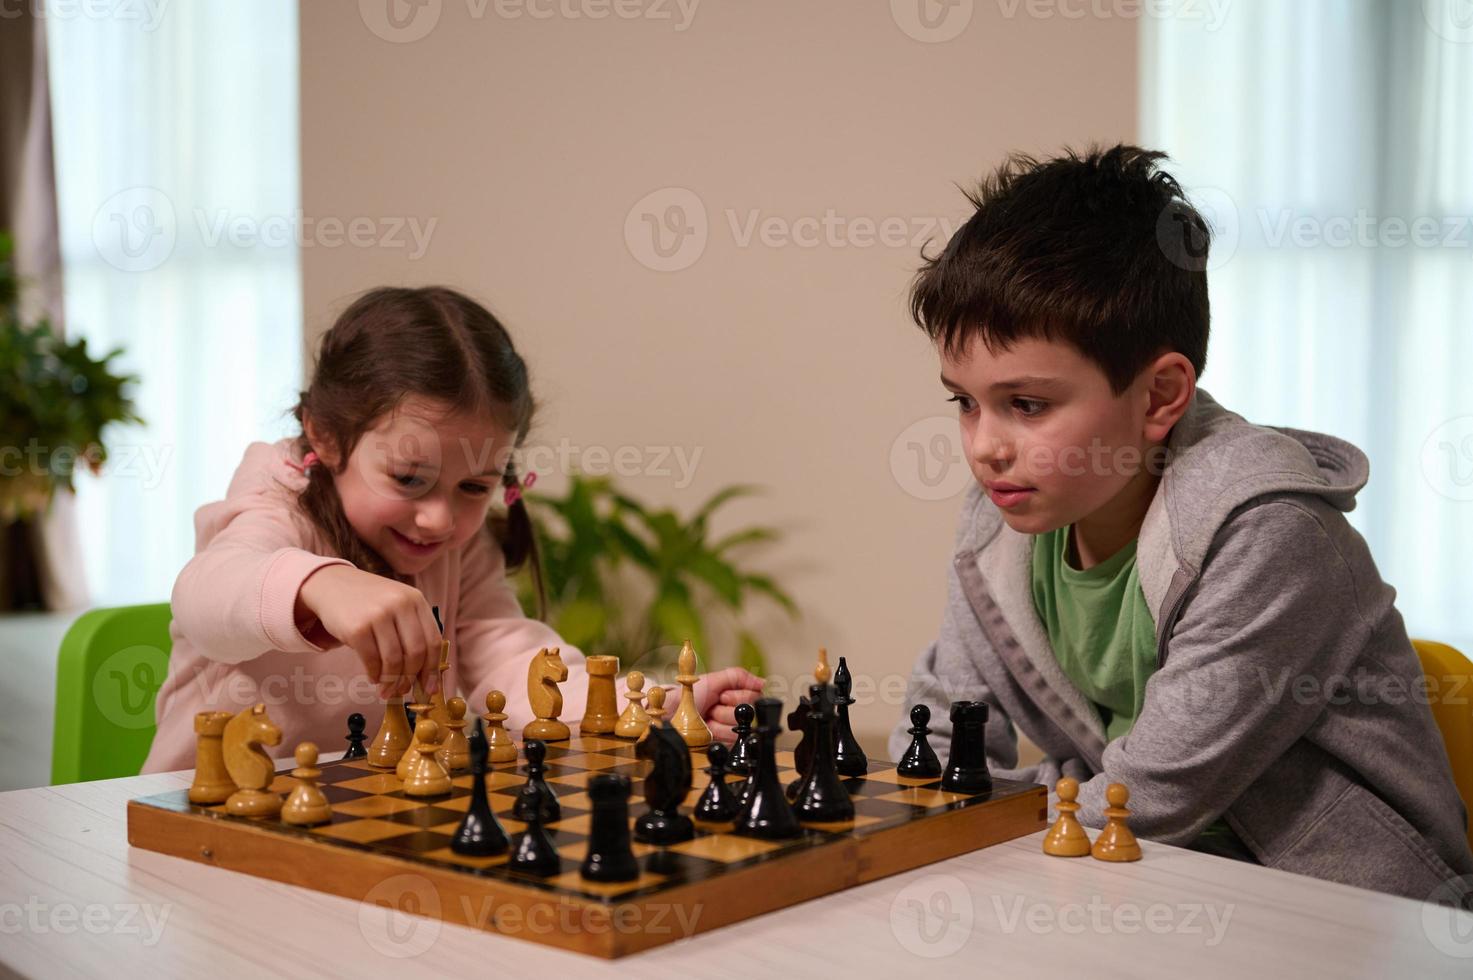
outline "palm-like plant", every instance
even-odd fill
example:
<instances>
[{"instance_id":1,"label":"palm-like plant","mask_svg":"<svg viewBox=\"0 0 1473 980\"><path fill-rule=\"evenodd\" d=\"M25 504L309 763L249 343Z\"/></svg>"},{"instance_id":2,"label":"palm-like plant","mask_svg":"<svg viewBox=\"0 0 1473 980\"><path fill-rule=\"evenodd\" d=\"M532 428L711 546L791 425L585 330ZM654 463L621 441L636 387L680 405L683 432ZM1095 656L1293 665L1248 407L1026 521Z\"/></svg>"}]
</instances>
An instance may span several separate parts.
<instances>
[{"instance_id":1,"label":"palm-like plant","mask_svg":"<svg viewBox=\"0 0 1473 980\"><path fill-rule=\"evenodd\" d=\"M711 515L731 500L758 492L752 485L733 485L714 494L686 521L670 509L652 509L615 488L608 479L574 476L564 497L532 496L551 623L567 641L587 651L618 655L624 667L662 665L684 639L690 639L701 654L710 655L705 612L715 605L739 616L751 596L762 596L778 604L792 617L799 615L793 599L768 576L745 570L736 563L737 556L751 546L775 542L780 536L773 528L754 526L709 541ZM747 628L736 629L736 662L760 674L765 668L765 653L758 639ZM626 568L636 571L649 587L647 598L630 603L614 595ZM523 606L531 608L531 583L525 575L522 580Z\"/></svg>"}]
</instances>

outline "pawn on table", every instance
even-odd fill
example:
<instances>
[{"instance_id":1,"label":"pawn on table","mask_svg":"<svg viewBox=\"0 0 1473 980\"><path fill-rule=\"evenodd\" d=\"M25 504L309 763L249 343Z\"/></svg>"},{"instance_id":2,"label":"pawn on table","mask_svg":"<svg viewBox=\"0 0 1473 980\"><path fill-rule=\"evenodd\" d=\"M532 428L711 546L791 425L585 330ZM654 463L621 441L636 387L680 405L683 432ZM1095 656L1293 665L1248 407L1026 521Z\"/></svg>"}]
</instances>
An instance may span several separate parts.
<instances>
[{"instance_id":1,"label":"pawn on table","mask_svg":"<svg viewBox=\"0 0 1473 980\"><path fill-rule=\"evenodd\" d=\"M503 692L496 690L488 691L486 698L487 712L481 716L486 725L486 736L488 744L488 759L491 764L515 762L518 757L518 750L515 742L505 727L507 716L505 709L506 698Z\"/></svg>"},{"instance_id":2,"label":"pawn on table","mask_svg":"<svg viewBox=\"0 0 1473 980\"><path fill-rule=\"evenodd\" d=\"M649 724L649 717L644 707L645 695L644 691L645 677L641 671L633 670L626 675L626 695L627 703L614 728L614 734L623 738L636 739L643 735Z\"/></svg>"},{"instance_id":3,"label":"pawn on table","mask_svg":"<svg viewBox=\"0 0 1473 980\"><path fill-rule=\"evenodd\" d=\"M932 732L928 726L931 716L930 708L924 704L917 704L912 707L910 714L912 725L909 730L912 740L897 766L897 773L903 776L917 778L935 778L942 775L942 767L934 750L930 745L927 736Z\"/></svg>"},{"instance_id":4,"label":"pawn on table","mask_svg":"<svg viewBox=\"0 0 1473 980\"><path fill-rule=\"evenodd\" d=\"M366 737L366 720L363 714L355 712L349 716L347 721L349 732L346 738L349 746L342 758L348 760L368 757L364 744Z\"/></svg>"},{"instance_id":5,"label":"pawn on table","mask_svg":"<svg viewBox=\"0 0 1473 980\"><path fill-rule=\"evenodd\" d=\"M469 748L464 730L467 725L465 718L467 707L465 700L457 696L449 699L445 709L447 717L446 733L437 755L437 759L448 774L464 770L469 766Z\"/></svg>"},{"instance_id":6,"label":"pawn on table","mask_svg":"<svg viewBox=\"0 0 1473 980\"><path fill-rule=\"evenodd\" d=\"M329 802L318 784L322 771L317 766L319 750L313 742L303 742L298 745L295 751L296 768L290 774L298 783L291 791L281 811L281 819L288 824L302 826L322 824L330 821L332 812Z\"/></svg>"},{"instance_id":7,"label":"pawn on table","mask_svg":"<svg viewBox=\"0 0 1473 980\"><path fill-rule=\"evenodd\" d=\"M1077 799L1079 788L1078 781L1070 777L1062 777L1056 784L1058 819L1042 841L1042 849L1045 854L1060 857L1081 857L1091 854L1091 844L1085 830L1075 815L1080 808Z\"/></svg>"},{"instance_id":8,"label":"pawn on table","mask_svg":"<svg viewBox=\"0 0 1473 980\"><path fill-rule=\"evenodd\" d=\"M648 719L646 727L638 737L637 741L642 742L646 740L651 729L658 726L662 721L665 715L664 702L666 695L666 691L663 687L655 686L648 693L648 706L646 711Z\"/></svg>"},{"instance_id":9,"label":"pawn on table","mask_svg":"<svg viewBox=\"0 0 1473 980\"><path fill-rule=\"evenodd\" d=\"M425 718L417 723L415 730L415 741L412 747L419 757L405 779L403 791L407 796L424 797L447 794L451 791L452 783L450 776L436 758L442 737L440 728L431 718Z\"/></svg>"},{"instance_id":10,"label":"pawn on table","mask_svg":"<svg viewBox=\"0 0 1473 980\"><path fill-rule=\"evenodd\" d=\"M733 747L726 762L726 772L744 776L749 773L752 726L755 716L755 711L751 703L743 702L734 707L735 722Z\"/></svg>"},{"instance_id":11,"label":"pawn on table","mask_svg":"<svg viewBox=\"0 0 1473 980\"><path fill-rule=\"evenodd\" d=\"M1120 783L1112 783L1107 786L1106 795L1107 806L1104 810L1106 825L1094 843L1091 852L1099 860L1114 862L1127 862L1141 860L1142 850L1135 836L1126 823L1131 811L1126 807L1129 797L1129 792L1126 786Z\"/></svg>"},{"instance_id":12,"label":"pawn on table","mask_svg":"<svg viewBox=\"0 0 1473 980\"><path fill-rule=\"evenodd\" d=\"M740 803L735 793L728 785L725 778L727 772L728 754L724 745L715 742L708 750L708 765L705 770L710 778L710 782L698 800L693 811L694 818L705 822L722 823L734 820Z\"/></svg>"}]
</instances>

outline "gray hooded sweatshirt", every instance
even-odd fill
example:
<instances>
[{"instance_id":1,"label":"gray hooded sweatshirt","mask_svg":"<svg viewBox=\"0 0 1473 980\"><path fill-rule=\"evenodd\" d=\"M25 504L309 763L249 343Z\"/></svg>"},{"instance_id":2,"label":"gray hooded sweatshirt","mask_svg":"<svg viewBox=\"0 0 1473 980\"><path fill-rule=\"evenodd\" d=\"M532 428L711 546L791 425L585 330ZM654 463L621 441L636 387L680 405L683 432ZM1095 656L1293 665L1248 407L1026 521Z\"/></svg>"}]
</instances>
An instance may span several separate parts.
<instances>
[{"instance_id":1,"label":"gray hooded sweatshirt","mask_svg":"<svg viewBox=\"0 0 1473 980\"><path fill-rule=\"evenodd\" d=\"M948 703L972 698L988 703L987 750L994 774L1048 785L1064 774L1081 780L1080 817L1087 826L1103 827L1104 787L1119 780L1130 788L1131 826L1140 837L1186 846L1221 816L1263 865L1419 899L1449 890L1466 904L1473 868L1460 801L1440 735L1426 703L1420 666L1390 588L1380 577L1366 543L1344 518L1370 474L1366 455L1344 440L1313 432L1255 425L1224 409L1201 388L1169 437L1166 466L1137 538L1138 579L1157 628L1157 668L1148 682L1141 712L1128 734L1107 743L1098 712L1062 672L1034 606L1030 573L1034 537L1008 528L994 504L974 484L963 506L939 638L922 653L909 680L907 705L926 703L932 710L932 743L944 761L951 732ZM1015 730L1023 731L1045 754L1042 764L1018 770ZM890 756L897 760L909 742L907 710L889 740Z\"/></svg>"}]
</instances>

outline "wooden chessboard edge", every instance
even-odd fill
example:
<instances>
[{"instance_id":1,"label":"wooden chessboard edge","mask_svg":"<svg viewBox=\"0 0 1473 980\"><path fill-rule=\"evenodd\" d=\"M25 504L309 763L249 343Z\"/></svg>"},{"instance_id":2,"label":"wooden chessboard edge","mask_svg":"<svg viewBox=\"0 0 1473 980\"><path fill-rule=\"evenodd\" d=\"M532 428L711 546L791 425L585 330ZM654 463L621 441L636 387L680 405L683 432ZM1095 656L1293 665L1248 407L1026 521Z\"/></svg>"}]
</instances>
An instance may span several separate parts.
<instances>
[{"instance_id":1,"label":"wooden chessboard edge","mask_svg":"<svg viewBox=\"0 0 1473 980\"><path fill-rule=\"evenodd\" d=\"M1028 835L1047 828L1047 789L1037 784L1032 791L972 804L927 819L889 828L873 838L861 838L866 843L873 840L881 846L861 847L857 883L864 883ZM985 820L977 818L979 811L988 814Z\"/></svg>"}]
</instances>

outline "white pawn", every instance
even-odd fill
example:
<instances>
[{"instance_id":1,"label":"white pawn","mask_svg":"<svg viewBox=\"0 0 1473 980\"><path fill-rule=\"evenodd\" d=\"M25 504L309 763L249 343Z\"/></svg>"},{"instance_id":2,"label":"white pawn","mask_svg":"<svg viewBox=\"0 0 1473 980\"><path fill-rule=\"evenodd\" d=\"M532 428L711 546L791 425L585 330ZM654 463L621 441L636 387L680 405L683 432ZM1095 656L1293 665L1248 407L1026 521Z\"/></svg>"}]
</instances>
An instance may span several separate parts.
<instances>
[{"instance_id":1,"label":"white pawn","mask_svg":"<svg viewBox=\"0 0 1473 980\"><path fill-rule=\"evenodd\" d=\"M643 690L645 678L641 671L631 670L626 676L627 696L628 704L615 725L614 734L623 738L637 739L642 736L649 724L649 717L643 706L646 696Z\"/></svg>"},{"instance_id":2,"label":"white pawn","mask_svg":"<svg viewBox=\"0 0 1473 980\"><path fill-rule=\"evenodd\" d=\"M316 767L319 751L313 742L304 742L299 744L295 752L296 767L291 774L297 781L281 811L281 819L288 824L304 826L326 823L331 819L331 806L317 783L322 771Z\"/></svg>"}]
</instances>

